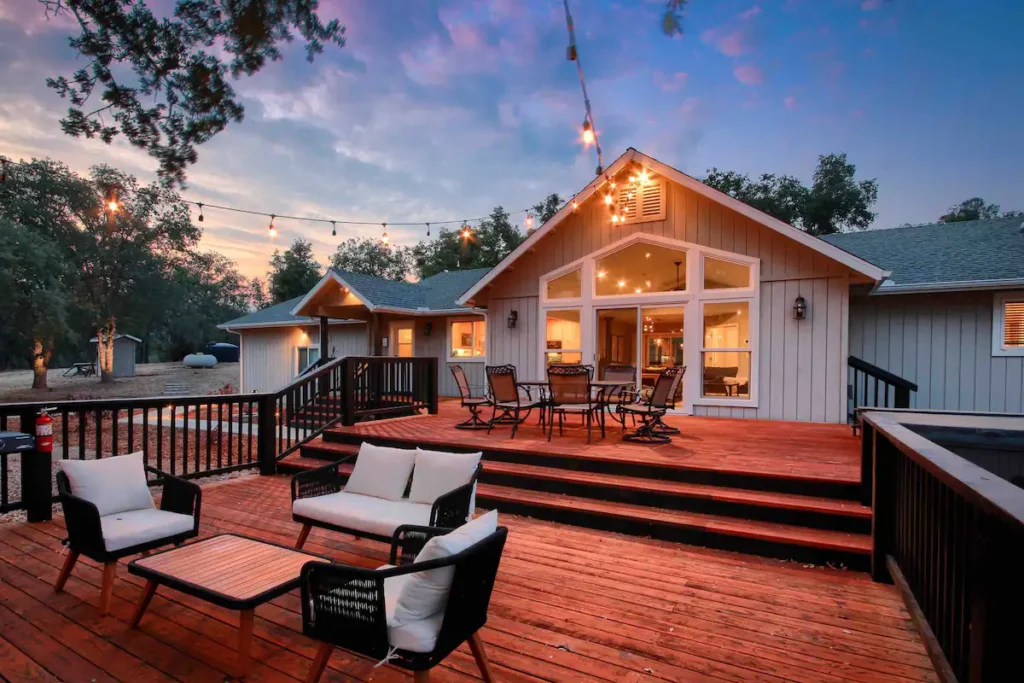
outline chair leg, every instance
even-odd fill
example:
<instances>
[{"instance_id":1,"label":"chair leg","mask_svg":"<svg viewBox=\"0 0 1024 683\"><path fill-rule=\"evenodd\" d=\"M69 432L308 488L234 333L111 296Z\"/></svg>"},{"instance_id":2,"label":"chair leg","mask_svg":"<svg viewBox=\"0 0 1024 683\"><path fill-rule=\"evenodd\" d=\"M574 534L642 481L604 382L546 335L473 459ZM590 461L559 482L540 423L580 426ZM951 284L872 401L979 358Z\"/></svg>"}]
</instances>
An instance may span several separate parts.
<instances>
[{"instance_id":1,"label":"chair leg","mask_svg":"<svg viewBox=\"0 0 1024 683\"><path fill-rule=\"evenodd\" d=\"M311 525L307 524L303 524L302 528L296 541L295 546L296 549L302 549L304 545L307 540L311 530Z\"/></svg>"},{"instance_id":2,"label":"chair leg","mask_svg":"<svg viewBox=\"0 0 1024 683\"><path fill-rule=\"evenodd\" d=\"M517 406L513 414L513 422L511 435L510 439L514 439L518 426L520 418L520 410Z\"/></svg>"},{"instance_id":3,"label":"chair leg","mask_svg":"<svg viewBox=\"0 0 1024 683\"><path fill-rule=\"evenodd\" d=\"M65 585L79 557L79 552L73 551L69 551L55 585L55 592L59 593L59 592L63 591Z\"/></svg>"},{"instance_id":4,"label":"chair leg","mask_svg":"<svg viewBox=\"0 0 1024 683\"><path fill-rule=\"evenodd\" d=\"M497 409L495 404L492 408L492 416L488 423L488 428L487 432L490 436L495 420L496 414ZM495 400L496 403L496 397Z\"/></svg>"},{"instance_id":5,"label":"chair leg","mask_svg":"<svg viewBox=\"0 0 1024 683\"><path fill-rule=\"evenodd\" d=\"M308 674L306 678L306 683L318 683L322 675L326 668L334 648L334 644L324 642L321 643L312 663Z\"/></svg>"},{"instance_id":6,"label":"chair leg","mask_svg":"<svg viewBox=\"0 0 1024 683\"><path fill-rule=\"evenodd\" d=\"M494 683L495 679L490 669L489 664L479 632L477 632L469 639L469 643L472 653L481 672L482 677L485 683Z\"/></svg>"},{"instance_id":7,"label":"chair leg","mask_svg":"<svg viewBox=\"0 0 1024 683\"><path fill-rule=\"evenodd\" d=\"M592 415L590 411L587 411L585 418L587 433L587 443L590 444L591 442L591 429Z\"/></svg>"},{"instance_id":8,"label":"chair leg","mask_svg":"<svg viewBox=\"0 0 1024 683\"><path fill-rule=\"evenodd\" d=\"M115 579L116 567L116 561L112 561L104 564L103 569L100 603L100 611L101 615L108 615L112 595L113 583Z\"/></svg>"}]
</instances>

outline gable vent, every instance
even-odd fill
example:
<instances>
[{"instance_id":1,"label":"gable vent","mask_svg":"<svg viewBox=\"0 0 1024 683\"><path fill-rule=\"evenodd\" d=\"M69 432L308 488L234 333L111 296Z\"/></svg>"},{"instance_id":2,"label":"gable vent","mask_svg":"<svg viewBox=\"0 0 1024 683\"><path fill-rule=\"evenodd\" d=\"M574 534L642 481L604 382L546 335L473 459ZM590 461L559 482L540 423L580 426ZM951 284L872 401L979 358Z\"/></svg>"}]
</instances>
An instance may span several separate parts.
<instances>
[{"instance_id":1,"label":"gable vent","mask_svg":"<svg viewBox=\"0 0 1024 683\"><path fill-rule=\"evenodd\" d=\"M630 186L623 187L619 192L619 206L623 208L624 223L633 223L660 220L664 220L666 216L665 209L666 185L663 179L659 178L650 180L633 191Z\"/></svg>"}]
</instances>

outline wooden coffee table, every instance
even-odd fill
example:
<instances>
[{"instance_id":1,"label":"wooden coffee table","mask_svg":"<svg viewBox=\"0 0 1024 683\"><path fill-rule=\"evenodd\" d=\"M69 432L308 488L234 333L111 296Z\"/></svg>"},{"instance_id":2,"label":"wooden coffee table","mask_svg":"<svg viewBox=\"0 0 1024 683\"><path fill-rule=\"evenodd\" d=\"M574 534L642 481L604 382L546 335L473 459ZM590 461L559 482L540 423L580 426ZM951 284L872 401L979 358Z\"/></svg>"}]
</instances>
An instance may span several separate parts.
<instances>
[{"instance_id":1,"label":"wooden coffee table","mask_svg":"<svg viewBox=\"0 0 1024 683\"><path fill-rule=\"evenodd\" d=\"M250 651L255 607L283 594L299 586L301 567L309 561L330 561L324 557L286 547L232 534L223 534L137 559L128 564L129 572L148 580L131 622L132 629L138 627L158 586L163 585L220 606L241 611L237 666L239 678L247 674L250 662Z\"/></svg>"}]
</instances>

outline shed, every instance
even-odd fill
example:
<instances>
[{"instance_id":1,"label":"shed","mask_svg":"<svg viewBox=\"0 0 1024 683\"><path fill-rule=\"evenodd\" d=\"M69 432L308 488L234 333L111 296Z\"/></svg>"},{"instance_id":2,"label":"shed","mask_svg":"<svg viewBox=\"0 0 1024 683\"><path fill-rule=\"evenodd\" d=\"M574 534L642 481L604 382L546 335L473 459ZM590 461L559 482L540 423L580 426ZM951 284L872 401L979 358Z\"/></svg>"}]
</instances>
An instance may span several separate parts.
<instances>
[{"instance_id":1,"label":"shed","mask_svg":"<svg viewBox=\"0 0 1024 683\"><path fill-rule=\"evenodd\" d=\"M131 377L135 375L135 370L137 350L142 341L140 338L126 334L115 334L113 350L113 377ZM98 337L92 337L89 342L98 345ZM98 346L96 353L97 363L97 368L99 367Z\"/></svg>"}]
</instances>

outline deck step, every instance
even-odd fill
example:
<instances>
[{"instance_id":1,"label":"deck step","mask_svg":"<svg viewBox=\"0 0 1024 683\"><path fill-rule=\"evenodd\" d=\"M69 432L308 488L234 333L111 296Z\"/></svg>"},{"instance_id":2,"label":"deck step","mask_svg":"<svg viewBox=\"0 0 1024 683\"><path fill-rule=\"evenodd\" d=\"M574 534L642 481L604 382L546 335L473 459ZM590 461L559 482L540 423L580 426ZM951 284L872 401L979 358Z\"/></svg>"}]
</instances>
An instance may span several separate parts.
<instances>
[{"instance_id":1,"label":"deck step","mask_svg":"<svg viewBox=\"0 0 1024 683\"><path fill-rule=\"evenodd\" d=\"M706 514L679 511L493 485L481 484L478 488L477 500L480 507L491 507L511 513L570 523L698 544L815 561L830 557L849 564L862 565L871 552L870 535L826 530Z\"/></svg>"}]
</instances>

